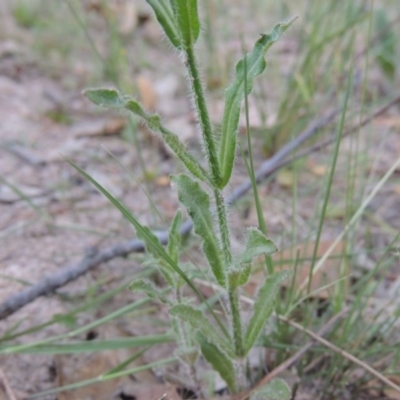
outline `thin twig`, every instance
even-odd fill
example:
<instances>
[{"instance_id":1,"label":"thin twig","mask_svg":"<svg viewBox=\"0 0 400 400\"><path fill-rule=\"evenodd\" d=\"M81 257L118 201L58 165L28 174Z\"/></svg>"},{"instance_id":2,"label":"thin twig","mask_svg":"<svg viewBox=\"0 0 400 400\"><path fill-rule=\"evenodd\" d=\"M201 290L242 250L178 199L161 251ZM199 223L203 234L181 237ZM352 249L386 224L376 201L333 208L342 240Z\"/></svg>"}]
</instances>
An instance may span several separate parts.
<instances>
[{"instance_id":1,"label":"thin twig","mask_svg":"<svg viewBox=\"0 0 400 400\"><path fill-rule=\"evenodd\" d=\"M0 369L0 381L9 399L10 400L17 400L17 399L9 383L7 378L2 369Z\"/></svg>"},{"instance_id":2,"label":"thin twig","mask_svg":"<svg viewBox=\"0 0 400 400\"><path fill-rule=\"evenodd\" d=\"M247 399L249 395L257 389L261 387L276 377L281 373L289 368L296 362L308 351L315 345L315 341L312 340L306 344L293 355L278 366L265 376L254 388L247 392L239 395L235 397L235 400L243 400ZM344 308L341 312L332 317L316 334L320 337L326 335L333 327L337 321L345 316L349 310L349 308Z\"/></svg>"}]
</instances>

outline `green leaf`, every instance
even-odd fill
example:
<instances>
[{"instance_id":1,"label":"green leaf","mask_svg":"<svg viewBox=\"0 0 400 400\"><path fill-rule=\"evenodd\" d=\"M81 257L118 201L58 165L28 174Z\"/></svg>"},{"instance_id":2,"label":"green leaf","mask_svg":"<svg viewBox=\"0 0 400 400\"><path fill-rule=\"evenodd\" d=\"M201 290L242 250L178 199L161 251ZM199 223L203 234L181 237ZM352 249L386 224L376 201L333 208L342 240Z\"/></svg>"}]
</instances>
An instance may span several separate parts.
<instances>
[{"instance_id":1,"label":"green leaf","mask_svg":"<svg viewBox=\"0 0 400 400\"><path fill-rule=\"evenodd\" d=\"M127 110L138 116L148 125L149 129L161 136L161 137L189 171L197 178L202 181L208 180L207 173L197 160L188 152L185 146L180 140L178 136L164 127L161 123L159 115L153 114L148 114L138 102L128 96L121 96L116 90L108 89L88 89L83 92L86 97L95 104L104 107Z\"/></svg>"},{"instance_id":2,"label":"green leaf","mask_svg":"<svg viewBox=\"0 0 400 400\"><path fill-rule=\"evenodd\" d=\"M148 280L140 279L132 282L129 286L129 290L136 292L142 292L146 293L149 298L155 298L166 304L170 303L169 301L164 295L161 290L157 288L154 284L153 284Z\"/></svg>"},{"instance_id":3,"label":"green leaf","mask_svg":"<svg viewBox=\"0 0 400 400\"><path fill-rule=\"evenodd\" d=\"M231 343L226 342L223 337L214 327L201 311L194 308L188 305L179 304L170 308L169 312L173 316L177 317L190 324L194 329L199 331L206 337L208 341L212 343L218 347L230 357L234 359L235 355L234 350L230 344Z\"/></svg>"},{"instance_id":4,"label":"green leaf","mask_svg":"<svg viewBox=\"0 0 400 400\"><path fill-rule=\"evenodd\" d=\"M147 2L152 8L156 16L157 20L163 29L166 35L174 47L180 49L181 47L181 40L180 36L179 31L173 10L171 7L171 3L167 0L146 0Z\"/></svg>"},{"instance_id":5,"label":"green leaf","mask_svg":"<svg viewBox=\"0 0 400 400\"><path fill-rule=\"evenodd\" d=\"M245 251L240 255L239 260L239 264L247 264L252 262L253 258L262 255L271 255L278 250L274 243L265 236L259 229L255 228L248 228L248 234Z\"/></svg>"},{"instance_id":6,"label":"green leaf","mask_svg":"<svg viewBox=\"0 0 400 400\"><path fill-rule=\"evenodd\" d=\"M210 199L208 194L200 187L199 183L195 181L186 175L180 174L171 177L172 182L176 184L178 192L179 200L186 208L193 222L195 233L199 235L203 240L202 248L210 265L216 279L221 286L225 285L226 278L224 269L220 254L221 254L216 236L214 232L213 220L210 209Z\"/></svg>"},{"instance_id":7,"label":"green leaf","mask_svg":"<svg viewBox=\"0 0 400 400\"><path fill-rule=\"evenodd\" d=\"M182 221L182 214L179 209L176 213L170 228L169 234L168 245L168 253L174 262L178 262L180 248L181 246L181 240L180 229Z\"/></svg>"},{"instance_id":8,"label":"green leaf","mask_svg":"<svg viewBox=\"0 0 400 400\"><path fill-rule=\"evenodd\" d=\"M248 228L248 236L245 250L235 261L234 266L232 266L228 273L229 281L229 287L233 290L240 286L245 285L251 273L251 265L253 258L264 254L266 255L270 255L276 252L277 248L272 241L267 238L258 228Z\"/></svg>"},{"instance_id":9,"label":"green leaf","mask_svg":"<svg viewBox=\"0 0 400 400\"><path fill-rule=\"evenodd\" d=\"M251 53L246 54L246 70L244 67L244 59L240 60L236 66L236 74L233 82L226 91L225 96L225 104L221 132L221 142L219 152L219 158L222 176L222 186L225 186L229 181L233 167L236 149L236 140L241 104L246 94L248 95L252 90L255 77L263 72L266 66L266 62L264 57L266 52L280 37L283 32L290 26L294 19L290 20L291 21L278 23L269 34L263 34L256 43ZM248 84L246 85L247 93L245 93L244 86L245 78ZM245 69L247 73L247 78L245 75Z\"/></svg>"},{"instance_id":10,"label":"green leaf","mask_svg":"<svg viewBox=\"0 0 400 400\"><path fill-rule=\"evenodd\" d=\"M207 340L207 338L200 333L197 332L196 339L200 346L202 354L207 361L212 365L213 369L219 373L221 377L226 383L229 389L232 393L236 393L236 378L235 369L231 359L215 345Z\"/></svg>"},{"instance_id":11,"label":"green leaf","mask_svg":"<svg viewBox=\"0 0 400 400\"><path fill-rule=\"evenodd\" d=\"M250 396L250 400L290 400L292 396L291 391L289 387L285 381L281 379L274 379L259 389Z\"/></svg>"},{"instance_id":12,"label":"green leaf","mask_svg":"<svg viewBox=\"0 0 400 400\"><path fill-rule=\"evenodd\" d=\"M262 329L273 311L275 299L281 284L292 272L285 270L283 271L276 272L267 277L259 292L255 301L253 314L250 320L245 337L245 354L247 354L253 346Z\"/></svg>"},{"instance_id":13,"label":"green leaf","mask_svg":"<svg viewBox=\"0 0 400 400\"><path fill-rule=\"evenodd\" d=\"M173 7L176 11L175 17L179 28L182 40L182 43L185 48L192 48L196 42L198 38L200 31L200 24L198 16L197 7L197 0L173 0Z\"/></svg>"},{"instance_id":14,"label":"green leaf","mask_svg":"<svg viewBox=\"0 0 400 400\"><path fill-rule=\"evenodd\" d=\"M120 108L124 107L124 102L120 97L117 91L113 89L88 89L82 93L93 103L99 106L111 108Z\"/></svg>"},{"instance_id":15,"label":"green leaf","mask_svg":"<svg viewBox=\"0 0 400 400\"><path fill-rule=\"evenodd\" d=\"M228 276L229 282L229 286L230 290L234 290L240 286L245 285L247 282L251 272L251 265L246 265L242 266L238 266L233 268L229 270Z\"/></svg>"}]
</instances>

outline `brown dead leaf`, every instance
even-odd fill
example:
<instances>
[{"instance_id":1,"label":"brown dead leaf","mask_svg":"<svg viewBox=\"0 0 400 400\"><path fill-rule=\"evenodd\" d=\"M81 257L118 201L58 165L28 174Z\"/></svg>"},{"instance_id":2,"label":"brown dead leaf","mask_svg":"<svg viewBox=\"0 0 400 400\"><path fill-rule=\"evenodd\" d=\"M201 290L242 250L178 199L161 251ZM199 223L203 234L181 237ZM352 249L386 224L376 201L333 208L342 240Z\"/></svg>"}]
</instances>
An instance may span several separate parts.
<instances>
[{"instance_id":1,"label":"brown dead leaf","mask_svg":"<svg viewBox=\"0 0 400 400\"><path fill-rule=\"evenodd\" d=\"M273 258L276 263L276 268L281 269L293 269L297 255L299 260L296 274L294 282L294 288L299 287L309 276L311 265L311 260L314 249L314 243L302 243L292 248L286 249L275 254ZM314 291L330 283L337 281L340 277L340 257L342 254L344 244L341 242L335 248L323 266L313 277L310 290ZM245 287L246 294L254 296L264 273L262 270L252 275L248 283ZM317 259L321 258L331 245L333 241L321 241L317 250ZM328 299L332 288L327 288L315 294L314 297L321 299ZM284 283L284 287L289 288L292 282L288 280Z\"/></svg>"},{"instance_id":2,"label":"brown dead leaf","mask_svg":"<svg viewBox=\"0 0 400 400\"><path fill-rule=\"evenodd\" d=\"M153 84L149 78L143 75L138 75L136 79L136 83L138 88L141 102L145 109L149 111L154 111L156 107L157 98L155 90Z\"/></svg>"}]
</instances>

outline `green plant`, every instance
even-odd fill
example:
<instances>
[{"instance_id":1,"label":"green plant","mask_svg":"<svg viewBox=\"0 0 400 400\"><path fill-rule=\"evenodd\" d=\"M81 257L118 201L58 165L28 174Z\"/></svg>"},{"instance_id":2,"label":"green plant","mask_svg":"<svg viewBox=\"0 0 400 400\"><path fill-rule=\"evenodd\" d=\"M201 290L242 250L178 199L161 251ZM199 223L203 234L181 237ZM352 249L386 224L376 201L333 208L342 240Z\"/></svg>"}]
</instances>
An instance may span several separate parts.
<instances>
[{"instance_id":1,"label":"green plant","mask_svg":"<svg viewBox=\"0 0 400 400\"><path fill-rule=\"evenodd\" d=\"M172 176L172 181L177 190L180 203L184 206L193 222L195 232L202 240L202 249L212 274L207 276L216 282L228 299L228 305L225 310L231 329L226 329L224 324L206 302L209 314L193 306L188 298L183 297L182 288L185 282L203 302L203 297L193 282L192 267L180 263L181 240L179 232L182 220L181 212L177 212L170 230L168 247L164 248L153 233L139 222L124 206L92 178L77 166L71 163L111 201L134 226L139 237L145 242L147 251L153 256L153 263L160 269L173 295L168 296L146 280L138 280L132 283L131 289L145 292L151 298L156 298L168 305L178 344L176 355L183 364L198 392L202 392L201 381L196 368L199 348L206 359L226 382L231 392L236 393L249 386L246 371L246 357L254 345L274 307L274 301L280 286L290 273L286 271L273 272L273 267L261 287L248 326L244 326L239 304L239 288L246 283L250 274L253 258L262 255L269 256L277 250L275 245L257 228L248 228L246 247L241 254L233 255L226 206L223 190L231 179L236 150L236 136L242 102L252 89L254 78L263 72L266 66L265 53L294 20L278 23L269 34L262 34L254 47L237 65L234 80L225 93L225 107L220 134L216 134L211 125L194 46L201 32L196 0L147 0L173 47L182 54L189 78L189 87L197 113L207 167L203 165L189 153L177 135L165 128L159 116L147 113L135 100L114 90L106 89L93 89L85 91L86 97L97 105L129 111L143 120L154 133L160 135L189 173ZM287 388L281 381L274 381L266 390L278 393L270 398L283 399L289 397ZM212 193L217 218L214 222L210 193Z\"/></svg>"}]
</instances>

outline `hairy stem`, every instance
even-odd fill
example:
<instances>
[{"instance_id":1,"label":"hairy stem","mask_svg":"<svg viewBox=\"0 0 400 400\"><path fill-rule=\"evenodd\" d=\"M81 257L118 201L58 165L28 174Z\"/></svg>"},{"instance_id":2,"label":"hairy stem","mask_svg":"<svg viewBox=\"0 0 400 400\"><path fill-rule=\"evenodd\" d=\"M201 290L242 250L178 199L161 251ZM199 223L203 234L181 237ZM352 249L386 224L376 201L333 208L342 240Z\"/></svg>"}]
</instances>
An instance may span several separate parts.
<instances>
[{"instance_id":1,"label":"hairy stem","mask_svg":"<svg viewBox=\"0 0 400 400\"><path fill-rule=\"evenodd\" d=\"M214 193L220 233L223 256L225 268L228 269L232 266L232 257L231 248L229 226L228 228L226 206L222 191L215 188ZM232 290L229 286L229 280L227 283L227 287L229 294L229 299L232 323L232 330L234 341L236 355L242 358L244 351L242 325L239 304L239 295L237 289Z\"/></svg>"},{"instance_id":2,"label":"hairy stem","mask_svg":"<svg viewBox=\"0 0 400 400\"><path fill-rule=\"evenodd\" d=\"M189 47L185 49L186 60L185 64L189 72L191 87L197 112L207 158L212 178L212 183L214 187L220 187L221 177L220 170L216 147L208 111L202 83L193 47Z\"/></svg>"}]
</instances>

